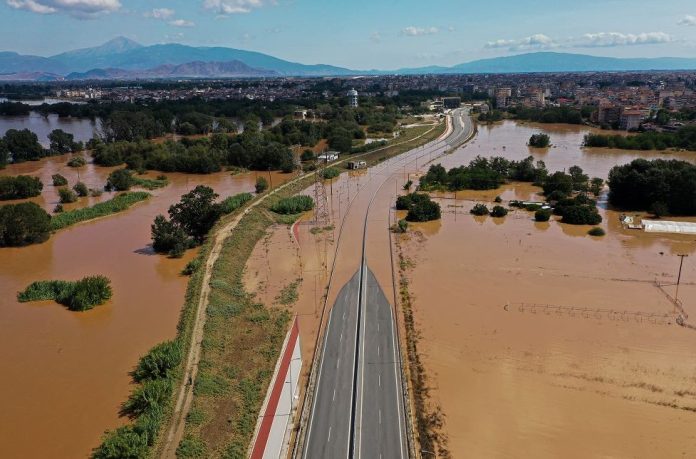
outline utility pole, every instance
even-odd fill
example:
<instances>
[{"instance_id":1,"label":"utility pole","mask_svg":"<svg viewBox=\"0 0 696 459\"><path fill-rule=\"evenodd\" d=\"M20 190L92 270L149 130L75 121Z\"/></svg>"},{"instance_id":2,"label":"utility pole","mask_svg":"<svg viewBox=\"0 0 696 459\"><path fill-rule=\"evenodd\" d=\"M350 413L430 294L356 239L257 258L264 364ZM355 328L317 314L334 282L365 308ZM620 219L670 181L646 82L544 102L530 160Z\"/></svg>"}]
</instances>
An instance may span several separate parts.
<instances>
[{"instance_id":1,"label":"utility pole","mask_svg":"<svg viewBox=\"0 0 696 459\"><path fill-rule=\"evenodd\" d=\"M689 254L678 254L677 256L681 257L680 258L680 262L678 276L676 287L675 298L675 300L678 304L678 293L680 282L683 264L684 258L689 256L687 255Z\"/></svg>"}]
</instances>

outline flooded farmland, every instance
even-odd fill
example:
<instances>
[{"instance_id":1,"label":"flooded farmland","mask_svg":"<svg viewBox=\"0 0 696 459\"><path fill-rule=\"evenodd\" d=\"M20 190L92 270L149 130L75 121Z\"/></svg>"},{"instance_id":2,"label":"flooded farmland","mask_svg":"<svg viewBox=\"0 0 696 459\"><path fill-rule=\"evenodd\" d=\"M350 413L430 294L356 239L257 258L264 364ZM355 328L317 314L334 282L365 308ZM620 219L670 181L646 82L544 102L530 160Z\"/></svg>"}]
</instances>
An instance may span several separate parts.
<instances>
[{"instance_id":1,"label":"flooded farmland","mask_svg":"<svg viewBox=\"0 0 696 459\"><path fill-rule=\"evenodd\" d=\"M400 238L399 248L410 263L406 273L414 303L416 328L420 333L419 347L428 377L431 408L442 408L447 447L453 457L690 457L696 452L696 329L674 324L674 286L657 286L676 282L680 254L687 254L679 294L693 325L696 314L696 244L693 236L667 236L623 229L618 222L618 213L602 207L604 238L587 236L588 226L566 226L557 222L535 223L532 213L522 210L510 212L506 218L474 217L467 213L476 201L490 204L497 194L504 200L534 198L539 189L527 184L511 184L495 191L451 194L440 200L444 217L438 222L412 225L409 234ZM482 126L473 142L441 161L447 168L467 163L476 155L521 159L530 154L544 161L551 172L579 164L587 174L605 178L611 167L638 158L669 157L693 161L694 153L631 152L580 148L587 127L576 126L519 125L510 121L494 126ZM543 131L550 135L553 147L544 151L525 147L531 134Z\"/></svg>"},{"instance_id":2,"label":"flooded farmland","mask_svg":"<svg viewBox=\"0 0 696 459\"><path fill-rule=\"evenodd\" d=\"M3 412L0 416L0 457L84 457L98 444L103 431L125 423L118 416L119 407L131 390L129 373L139 358L154 344L174 337L188 277L179 274L183 267L195 254L192 250L182 259L172 259L152 253L150 246L150 225L157 214L165 214L169 206L198 184L209 185L223 197L254 189L255 173L233 175L222 172L204 176L167 173L171 185L152 192L153 197L122 213L77 225L57 232L46 243L20 248L0 248L0 356L3 366L0 390ZM83 313L72 312L53 302L17 303L16 293L34 280L47 279L73 280L92 274L101 274L111 278L114 297L104 305ZM9 166L0 173L8 175L27 174L42 177L45 191L35 201L50 211L58 200L50 181L50 174L61 173L73 184L77 177L77 170L65 166L67 155ZM80 169L80 178L90 187L102 187L111 169L88 165ZM274 174L272 179L274 186L288 179L290 175ZM91 202L82 197L76 206L85 206ZM108 199L112 195L105 193L100 199Z\"/></svg>"}]
</instances>

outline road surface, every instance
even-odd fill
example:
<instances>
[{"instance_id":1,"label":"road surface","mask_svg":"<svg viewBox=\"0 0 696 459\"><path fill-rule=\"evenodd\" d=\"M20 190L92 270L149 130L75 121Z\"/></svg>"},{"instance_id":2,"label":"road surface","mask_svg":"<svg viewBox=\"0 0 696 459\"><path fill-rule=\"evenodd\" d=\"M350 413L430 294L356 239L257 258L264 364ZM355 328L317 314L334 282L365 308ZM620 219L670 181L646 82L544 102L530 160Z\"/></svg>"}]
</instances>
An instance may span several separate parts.
<instances>
[{"instance_id":1,"label":"road surface","mask_svg":"<svg viewBox=\"0 0 696 459\"><path fill-rule=\"evenodd\" d=\"M473 125L466 110L455 110L450 115L450 127L443 137L370 168L368 177L351 201L342 223L328 300L332 306L327 323L308 424L301 457L309 459L320 458L407 458L409 451L400 357L394 306L388 298L394 298L389 228L394 201L398 191L412 173L473 136Z\"/></svg>"}]
</instances>

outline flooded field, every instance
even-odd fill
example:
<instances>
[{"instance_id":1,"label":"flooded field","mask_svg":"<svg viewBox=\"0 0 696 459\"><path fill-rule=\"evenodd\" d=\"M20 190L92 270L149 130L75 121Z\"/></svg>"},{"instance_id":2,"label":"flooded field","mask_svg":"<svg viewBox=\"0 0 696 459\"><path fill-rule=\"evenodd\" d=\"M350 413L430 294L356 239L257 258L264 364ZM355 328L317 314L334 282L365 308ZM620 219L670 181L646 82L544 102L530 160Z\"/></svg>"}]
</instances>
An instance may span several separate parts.
<instances>
[{"instance_id":1,"label":"flooded field","mask_svg":"<svg viewBox=\"0 0 696 459\"><path fill-rule=\"evenodd\" d=\"M598 238L586 235L589 226L567 226L557 222L535 223L532 214L518 209L502 219L472 217L468 212L476 201L490 203L497 194L507 200L533 198L539 189L527 184L511 184L492 192L465 192L440 200L444 212L441 222L411 225L411 231L399 241L400 248L412 265L407 271L420 338L419 345L431 389L431 404L443 410L449 451L455 457L691 457L696 451L696 329L676 326L672 298L676 293L673 286L656 286L676 282L680 254L686 254L679 295L694 325L696 317L696 237L652 234L622 229L615 211L600 209L606 236ZM580 149L585 127L519 125L507 122L493 127L481 126L475 141L441 161L447 168L467 162L477 154L521 159L531 153L554 171L578 164L591 176L605 177L612 166L639 157L674 157L691 160L693 153L626 152ZM525 147L530 134L544 130L555 146L545 151Z\"/></svg>"},{"instance_id":2,"label":"flooded field","mask_svg":"<svg viewBox=\"0 0 696 459\"><path fill-rule=\"evenodd\" d=\"M606 178L608 172L614 165L627 163L636 158L655 159L659 158L687 160L692 162L696 161L696 152L671 152L649 151L645 152L594 148L581 148L584 137L588 132L610 134L615 134L620 132L604 131L578 125L519 123L510 120L490 125L479 125L477 135L471 142L460 148L454 154L444 157L440 162L447 168L466 164L477 155L486 156L501 156L513 160L523 159L531 155L537 160L544 160L549 171L563 170L575 165L582 167L587 175ZM530 136L541 131L550 135L551 148L534 148L526 146Z\"/></svg>"},{"instance_id":3,"label":"flooded field","mask_svg":"<svg viewBox=\"0 0 696 459\"><path fill-rule=\"evenodd\" d=\"M254 189L255 173L234 175L222 172L204 176L167 173L170 186L151 192L154 197L120 214L77 225L54 234L46 243L27 247L0 249L0 358L3 368L0 384L0 403L4 407L0 419L0 457L84 457L98 444L103 431L117 427L126 421L118 418L119 407L131 390L129 373L139 358L154 344L174 337L187 281L179 272L195 254L192 250L183 259L173 259L153 254L150 248L150 225L157 214L165 214L169 206L198 184L209 185L223 197ZM32 281L42 279L76 279L93 274L103 274L111 279L114 292L113 298L106 304L84 313L74 313L53 302L17 303L15 294ZM11 175L22 173L41 177L45 184L42 196L34 199L47 210L52 209L57 199L49 175L57 172L67 176L72 185L78 172L65 166L66 157L55 157L11 166L0 173ZM102 187L111 168L100 168L90 164L80 169L80 178L91 187ZM289 179L290 175L273 174L274 186ZM82 198L77 206L88 205L88 199ZM106 193L100 199L108 199L110 194Z\"/></svg>"}]
</instances>

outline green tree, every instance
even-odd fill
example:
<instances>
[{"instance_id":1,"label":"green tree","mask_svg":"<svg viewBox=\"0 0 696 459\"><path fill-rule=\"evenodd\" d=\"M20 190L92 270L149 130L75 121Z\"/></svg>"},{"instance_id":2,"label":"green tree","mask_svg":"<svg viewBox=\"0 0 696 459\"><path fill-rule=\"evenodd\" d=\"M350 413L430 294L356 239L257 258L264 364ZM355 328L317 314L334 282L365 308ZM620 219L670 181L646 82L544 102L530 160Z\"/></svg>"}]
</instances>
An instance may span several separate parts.
<instances>
[{"instance_id":1,"label":"green tree","mask_svg":"<svg viewBox=\"0 0 696 459\"><path fill-rule=\"evenodd\" d=\"M57 191L59 192L60 203L64 203L63 204L76 202L78 198L77 194L71 190L67 188L61 188Z\"/></svg>"},{"instance_id":2,"label":"green tree","mask_svg":"<svg viewBox=\"0 0 696 459\"><path fill-rule=\"evenodd\" d=\"M503 206L495 205L491 211L491 216L501 218L499 217L504 217L506 216L508 212L506 208L502 207Z\"/></svg>"},{"instance_id":3,"label":"green tree","mask_svg":"<svg viewBox=\"0 0 696 459\"><path fill-rule=\"evenodd\" d=\"M64 186L68 185L68 183L67 179L63 176L59 174L56 174L52 175L52 181L54 186Z\"/></svg>"},{"instance_id":4,"label":"green tree","mask_svg":"<svg viewBox=\"0 0 696 459\"><path fill-rule=\"evenodd\" d=\"M106 186L107 190L126 191L130 189L134 185L133 172L127 169L118 169L110 173L108 177Z\"/></svg>"},{"instance_id":5,"label":"green tree","mask_svg":"<svg viewBox=\"0 0 696 459\"><path fill-rule=\"evenodd\" d=\"M263 177L257 177L255 186L255 190L257 194L260 194L264 192L268 189L268 181Z\"/></svg>"},{"instance_id":6,"label":"green tree","mask_svg":"<svg viewBox=\"0 0 696 459\"><path fill-rule=\"evenodd\" d=\"M73 187L74 192L80 197L85 197L89 195L89 191L87 187L84 183L80 182L77 182Z\"/></svg>"},{"instance_id":7,"label":"green tree","mask_svg":"<svg viewBox=\"0 0 696 459\"><path fill-rule=\"evenodd\" d=\"M31 202L0 206L0 246L20 246L42 242L48 239L50 232L50 222L51 218L49 214L36 204Z\"/></svg>"},{"instance_id":8,"label":"green tree","mask_svg":"<svg viewBox=\"0 0 696 459\"><path fill-rule=\"evenodd\" d=\"M20 130L10 129L5 134L4 138L7 149L10 153L15 164L29 160L39 160L43 155L43 149L38 140L37 135L27 129Z\"/></svg>"},{"instance_id":9,"label":"green tree","mask_svg":"<svg viewBox=\"0 0 696 459\"><path fill-rule=\"evenodd\" d=\"M50 150L55 154L64 154L77 151L79 146L74 140L74 135L66 132L60 129L54 129L48 136L50 143Z\"/></svg>"},{"instance_id":10,"label":"green tree","mask_svg":"<svg viewBox=\"0 0 696 459\"><path fill-rule=\"evenodd\" d=\"M170 207L169 210L170 219L198 242L201 242L205 236L220 216L221 210L219 206L214 203L218 196L211 188L203 185L199 185L190 192L182 196L180 202Z\"/></svg>"},{"instance_id":11,"label":"green tree","mask_svg":"<svg viewBox=\"0 0 696 459\"><path fill-rule=\"evenodd\" d=\"M547 148L550 144L550 138L547 134L541 133L537 133L539 134L534 134L530 137L529 142L529 146L539 148Z\"/></svg>"},{"instance_id":12,"label":"green tree","mask_svg":"<svg viewBox=\"0 0 696 459\"><path fill-rule=\"evenodd\" d=\"M18 176L0 176L0 200L22 199L37 196L42 192L43 185L39 178L29 176L22 175Z\"/></svg>"}]
</instances>

